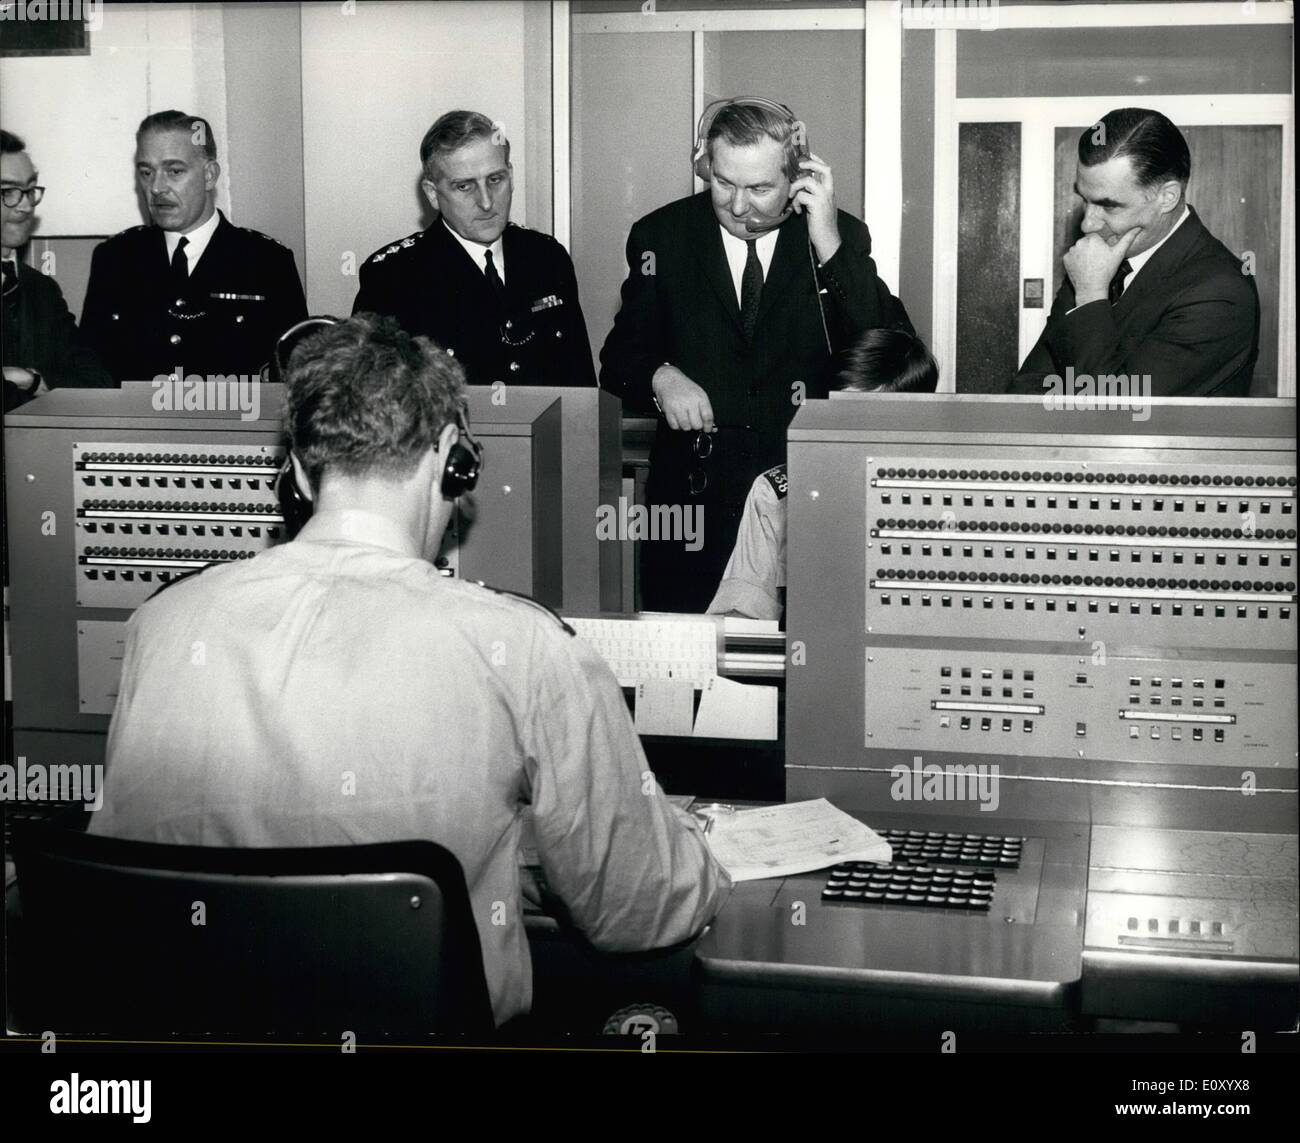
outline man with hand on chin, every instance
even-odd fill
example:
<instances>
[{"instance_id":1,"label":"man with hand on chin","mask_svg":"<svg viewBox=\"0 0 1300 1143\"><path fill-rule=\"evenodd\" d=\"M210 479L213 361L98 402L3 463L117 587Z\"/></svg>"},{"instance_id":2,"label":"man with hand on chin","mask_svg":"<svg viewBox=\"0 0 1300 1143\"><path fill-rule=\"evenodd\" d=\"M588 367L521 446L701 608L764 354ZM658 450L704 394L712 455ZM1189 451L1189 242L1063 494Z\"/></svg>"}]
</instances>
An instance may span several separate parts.
<instances>
[{"instance_id":1,"label":"man with hand on chin","mask_svg":"<svg viewBox=\"0 0 1300 1143\"><path fill-rule=\"evenodd\" d=\"M723 100L707 109L697 131L694 171L710 185L702 192L660 208L633 224L627 243L628 275L622 289L622 306L601 353L601 385L622 397L626 409L660 415L646 490L650 506L678 507L680 518L698 504L704 509L703 540L660 535L643 543L641 559L643 608L702 613L708 606L736 539L745 498L756 475L784 462L786 428L803 399L827 396L830 355L873 327L913 331L901 304L876 274L867 227L837 207L831 166L806 151L803 126L787 107L762 98Z\"/></svg>"},{"instance_id":2,"label":"man with hand on chin","mask_svg":"<svg viewBox=\"0 0 1300 1143\"><path fill-rule=\"evenodd\" d=\"M1191 160L1185 139L1171 121L1155 110L1127 108L1112 111L1079 137L1075 192L1084 201L1083 235L1064 256L1065 277L1042 335L1022 365L1012 391L1042 393L1049 375L1123 375L1137 379L1150 378L1150 395L1205 396L1247 396L1258 350L1259 302L1254 278L1244 272L1241 260L1210 234L1186 199Z\"/></svg>"}]
</instances>

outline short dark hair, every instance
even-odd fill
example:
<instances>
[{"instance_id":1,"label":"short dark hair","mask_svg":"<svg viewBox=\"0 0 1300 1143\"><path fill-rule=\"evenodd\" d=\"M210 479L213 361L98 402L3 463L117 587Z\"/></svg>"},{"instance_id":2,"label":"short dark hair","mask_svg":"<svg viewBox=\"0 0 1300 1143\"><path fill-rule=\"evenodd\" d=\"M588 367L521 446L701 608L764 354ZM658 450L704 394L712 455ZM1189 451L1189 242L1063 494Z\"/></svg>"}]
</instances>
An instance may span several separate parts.
<instances>
[{"instance_id":1,"label":"short dark hair","mask_svg":"<svg viewBox=\"0 0 1300 1143\"><path fill-rule=\"evenodd\" d=\"M214 134L209 123L201 117L172 109L154 113L142 120L136 132L137 144L147 133L179 131L189 134L196 145L201 147L208 161L215 161L217 157L217 148ZM201 131L202 143L194 140L196 129Z\"/></svg>"},{"instance_id":2,"label":"short dark hair","mask_svg":"<svg viewBox=\"0 0 1300 1143\"><path fill-rule=\"evenodd\" d=\"M353 477L371 471L398 478L411 475L424 451L435 444L445 425L456 422L464 403L465 379L460 364L426 336L411 337L392 317L361 313L304 338L292 351L286 373L286 431L313 487L318 487L325 470L332 469Z\"/></svg>"},{"instance_id":3,"label":"short dark hair","mask_svg":"<svg viewBox=\"0 0 1300 1143\"><path fill-rule=\"evenodd\" d=\"M431 163L434 158L454 152L473 140L483 138L500 141L504 145L506 162L510 160L510 142L504 136L502 126L481 113L467 110L456 110L447 113L438 118L426 132L420 146L420 159L422 168L429 179L435 179Z\"/></svg>"},{"instance_id":4,"label":"short dark hair","mask_svg":"<svg viewBox=\"0 0 1300 1143\"><path fill-rule=\"evenodd\" d=\"M837 377L843 390L861 392L935 392L939 372L937 363L921 340L905 332L892 329L879 328L866 331L844 354Z\"/></svg>"},{"instance_id":5,"label":"short dark hair","mask_svg":"<svg viewBox=\"0 0 1300 1143\"><path fill-rule=\"evenodd\" d=\"M1128 157L1139 187L1147 188L1174 178L1185 185L1190 176L1190 154L1185 138L1172 121L1158 111L1140 108L1122 108L1108 112L1099 122L1081 133L1078 145L1078 159L1085 166L1094 166L1114 158Z\"/></svg>"},{"instance_id":6,"label":"short dark hair","mask_svg":"<svg viewBox=\"0 0 1300 1143\"><path fill-rule=\"evenodd\" d=\"M711 161L713 140L720 138L733 146L753 146L765 138L769 138L781 145L785 150L784 167L787 175L792 181L804 173L798 166L799 159L795 135L801 124L793 115L759 103L733 102L720 109L709 125L705 142L707 152Z\"/></svg>"},{"instance_id":7,"label":"short dark hair","mask_svg":"<svg viewBox=\"0 0 1300 1143\"><path fill-rule=\"evenodd\" d=\"M19 136L0 128L0 154L14 154L26 151L26 144Z\"/></svg>"}]
</instances>

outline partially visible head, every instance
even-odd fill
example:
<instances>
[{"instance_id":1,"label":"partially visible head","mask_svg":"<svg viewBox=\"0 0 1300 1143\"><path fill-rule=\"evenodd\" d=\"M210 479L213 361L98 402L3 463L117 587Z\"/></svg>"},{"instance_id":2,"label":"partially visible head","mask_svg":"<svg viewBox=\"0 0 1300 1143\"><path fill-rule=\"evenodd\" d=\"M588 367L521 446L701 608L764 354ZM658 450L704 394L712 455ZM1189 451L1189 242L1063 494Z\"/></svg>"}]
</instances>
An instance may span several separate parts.
<instances>
[{"instance_id":1,"label":"partially visible head","mask_svg":"<svg viewBox=\"0 0 1300 1143\"><path fill-rule=\"evenodd\" d=\"M215 208L215 191L220 172L215 138L206 119L176 110L167 110L147 116L137 128L135 163L137 186L152 219L163 230L185 234L207 222Z\"/></svg>"},{"instance_id":2,"label":"partially visible head","mask_svg":"<svg viewBox=\"0 0 1300 1143\"><path fill-rule=\"evenodd\" d=\"M1078 145L1075 191L1084 202L1083 233L1098 234L1112 246L1130 229L1141 228L1128 254L1140 254L1162 240L1181 216L1190 169L1190 156L1185 138L1169 119L1157 111L1139 108L1123 108L1111 111L1081 134Z\"/></svg>"},{"instance_id":3,"label":"partially visible head","mask_svg":"<svg viewBox=\"0 0 1300 1143\"><path fill-rule=\"evenodd\" d=\"M935 392L938 380L938 365L921 340L905 332L891 329L878 328L866 331L843 355L837 377L840 389L858 392Z\"/></svg>"},{"instance_id":4,"label":"partially visible head","mask_svg":"<svg viewBox=\"0 0 1300 1143\"><path fill-rule=\"evenodd\" d=\"M427 131L419 148L423 175L421 185L428 199L451 229L467 240L488 246L497 241L509 222L513 190L510 145L501 125L478 112L458 110L442 115Z\"/></svg>"},{"instance_id":5,"label":"partially visible head","mask_svg":"<svg viewBox=\"0 0 1300 1143\"><path fill-rule=\"evenodd\" d=\"M427 558L435 556L453 504L441 496L441 477L448 453L457 438L466 385L461 365L428 338L410 336L392 318L363 313L305 336L290 355L286 375L286 426L300 488L322 511L334 507L366 507L403 522Z\"/></svg>"},{"instance_id":6,"label":"partially visible head","mask_svg":"<svg viewBox=\"0 0 1300 1143\"><path fill-rule=\"evenodd\" d=\"M285 383L290 358L298 345L312 335L333 325L339 324L340 319L331 315L311 316L296 323L279 336L274 347L272 356L263 367L260 380L267 383L281 384Z\"/></svg>"},{"instance_id":7,"label":"partially visible head","mask_svg":"<svg viewBox=\"0 0 1300 1143\"><path fill-rule=\"evenodd\" d=\"M0 130L0 184L6 191L27 190L36 186L37 173L22 139L7 131ZM0 247L6 254L25 245L30 238L36 223L34 195L23 194L12 207L0 199Z\"/></svg>"},{"instance_id":8,"label":"partially visible head","mask_svg":"<svg viewBox=\"0 0 1300 1143\"><path fill-rule=\"evenodd\" d=\"M791 182L800 176L799 147L803 140L803 124L785 109L765 102L729 102L716 112L708 126L704 139L713 209L720 223L729 233L746 240L755 237L745 226L746 221L769 222L780 215L788 203Z\"/></svg>"}]
</instances>

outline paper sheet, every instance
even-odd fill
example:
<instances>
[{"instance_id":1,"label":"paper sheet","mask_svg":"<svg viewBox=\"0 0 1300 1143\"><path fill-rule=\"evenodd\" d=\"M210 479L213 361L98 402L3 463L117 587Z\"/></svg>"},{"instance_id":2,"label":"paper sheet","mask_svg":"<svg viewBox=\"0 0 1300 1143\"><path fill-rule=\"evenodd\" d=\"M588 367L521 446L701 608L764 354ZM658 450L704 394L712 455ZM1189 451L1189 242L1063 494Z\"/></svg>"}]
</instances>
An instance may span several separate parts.
<instances>
[{"instance_id":1,"label":"paper sheet","mask_svg":"<svg viewBox=\"0 0 1300 1143\"><path fill-rule=\"evenodd\" d=\"M639 734L691 736L694 713L694 685L690 679L663 679L651 678L636 683L634 727Z\"/></svg>"},{"instance_id":2,"label":"paper sheet","mask_svg":"<svg viewBox=\"0 0 1300 1143\"><path fill-rule=\"evenodd\" d=\"M739 739L775 740L778 736L778 692L776 687L739 683L716 675L705 682L693 732L694 736Z\"/></svg>"},{"instance_id":3,"label":"paper sheet","mask_svg":"<svg viewBox=\"0 0 1300 1143\"><path fill-rule=\"evenodd\" d=\"M893 859L891 846L872 830L823 798L809 801L739 811L732 815L718 816L706 837L715 858L726 868L733 881L738 882L810 872L851 860L887 862Z\"/></svg>"}]
</instances>

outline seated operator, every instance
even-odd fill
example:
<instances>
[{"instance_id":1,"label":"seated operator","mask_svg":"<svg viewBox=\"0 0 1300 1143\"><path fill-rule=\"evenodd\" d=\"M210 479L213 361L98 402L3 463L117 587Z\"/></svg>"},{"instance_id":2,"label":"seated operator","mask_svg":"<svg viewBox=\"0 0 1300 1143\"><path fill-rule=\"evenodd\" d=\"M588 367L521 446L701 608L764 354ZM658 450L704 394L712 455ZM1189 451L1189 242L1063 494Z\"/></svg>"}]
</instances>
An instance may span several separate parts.
<instances>
[{"instance_id":1,"label":"seated operator","mask_svg":"<svg viewBox=\"0 0 1300 1143\"><path fill-rule=\"evenodd\" d=\"M786 517L787 471L784 463L761 474L754 482L747 495L737 540L708 613L737 615L757 619L780 619L784 608L786 553ZM845 355L837 376L840 389L859 392L934 392L938 378L938 366L922 342L912 335L897 330L875 329L867 331Z\"/></svg>"},{"instance_id":2,"label":"seated operator","mask_svg":"<svg viewBox=\"0 0 1300 1143\"><path fill-rule=\"evenodd\" d=\"M531 805L539 864L576 926L599 949L629 951L669 946L697 935L719 909L731 884L694 820L668 802L651 776L618 683L598 655L541 604L440 575L430 562L480 455L465 426L463 369L430 340L405 334L394 320L364 313L307 337L290 355L285 394L294 477L316 510L297 538L244 561L216 566L167 586L136 611L129 623L119 696L109 733L105 803L90 832L153 842L223 846L314 846L430 838L453 851L463 868L477 923L495 1020L500 1025L531 1007L531 968L520 903L520 816ZM508 923L492 922L503 901Z\"/></svg>"}]
</instances>

